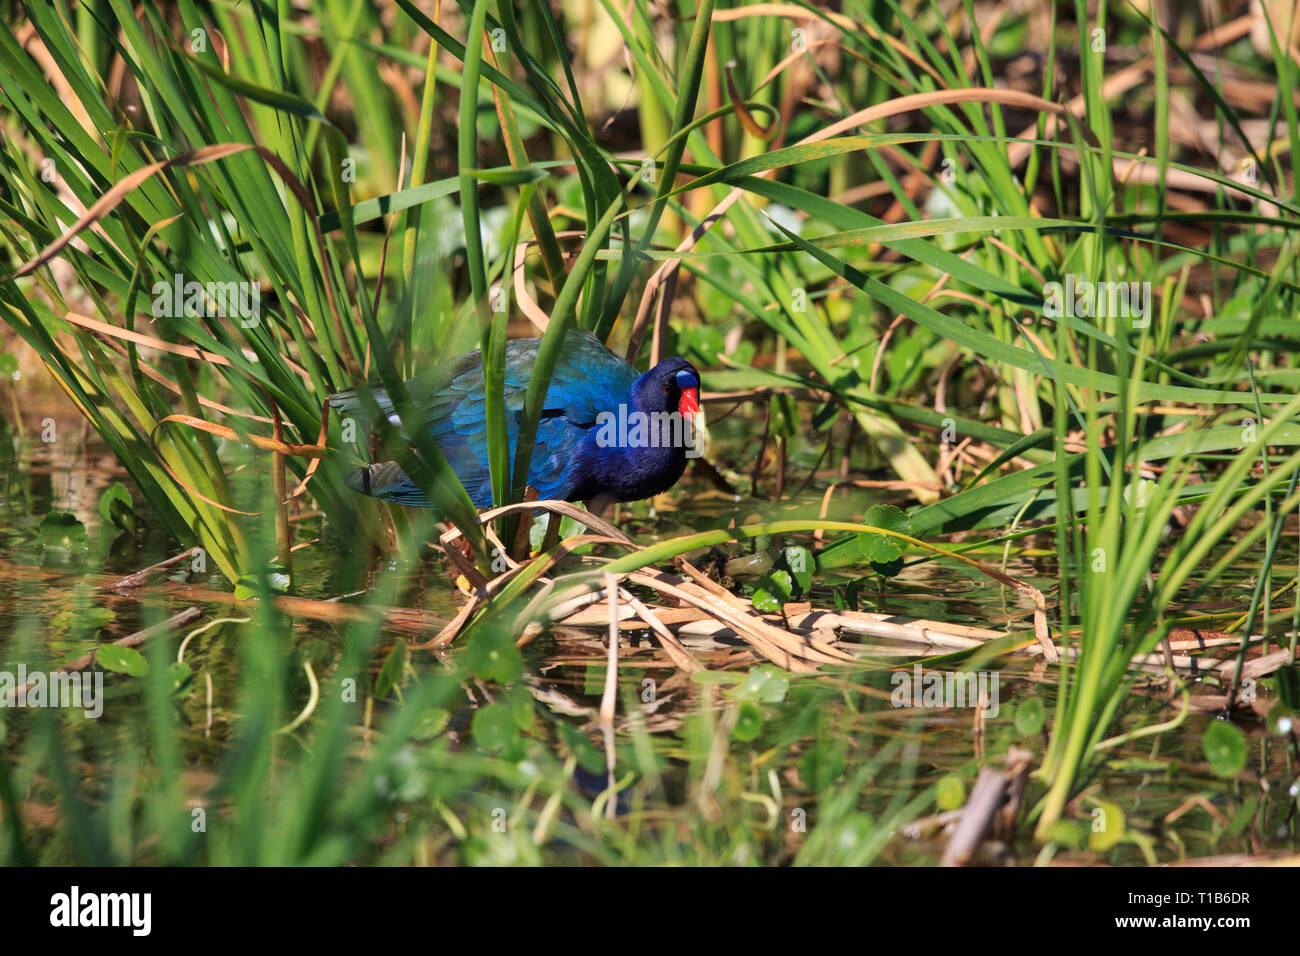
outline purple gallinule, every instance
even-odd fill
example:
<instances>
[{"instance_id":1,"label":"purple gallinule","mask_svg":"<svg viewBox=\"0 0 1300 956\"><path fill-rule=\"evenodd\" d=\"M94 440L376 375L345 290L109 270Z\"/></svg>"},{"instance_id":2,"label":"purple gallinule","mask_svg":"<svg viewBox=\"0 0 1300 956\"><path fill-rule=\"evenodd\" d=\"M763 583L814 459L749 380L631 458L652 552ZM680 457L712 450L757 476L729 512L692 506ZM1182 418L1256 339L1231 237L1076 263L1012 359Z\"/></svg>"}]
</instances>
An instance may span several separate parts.
<instances>
[{"instance_id":1,"label":"purple gallinule","mask_svg":"<svg viewBox=\"0 0 1300 956\"><path fill-rule=\"evenodd\" d=\"M699 414L699 373L683 358L668 358L643 374L608 349L587 330L568 331L548 388L526 482L543 498L582 501L598 514L609 503L645 499L667 490L680 478L689 457L695 457L696 418ZM407 386L423 424L478 508L492 505L487 443L483 370L478 349L416 376ZM397 463L388 461L360 468L346 479L349 487L370 496L414 507L432 506ZM505 397L512 464L526 388L531 376L540 339L511 340L506 347ZM328 401L344 415L362 416L362 404L352 390L331 395ZM378 407L400 426L392 403L381 389L372 393Z\"/></svg>"}]
</instances>

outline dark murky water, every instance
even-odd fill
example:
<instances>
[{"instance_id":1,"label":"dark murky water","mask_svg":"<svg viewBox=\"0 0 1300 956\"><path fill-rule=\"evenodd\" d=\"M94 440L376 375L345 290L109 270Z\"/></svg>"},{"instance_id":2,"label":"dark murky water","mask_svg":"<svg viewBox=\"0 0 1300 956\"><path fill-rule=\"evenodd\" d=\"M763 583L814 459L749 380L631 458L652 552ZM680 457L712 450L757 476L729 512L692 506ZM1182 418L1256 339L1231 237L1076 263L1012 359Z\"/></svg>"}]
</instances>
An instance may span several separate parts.
<instances>
[{"instance_id":1,"label":"dark murky water","mask_svg":"<svg viewBox=\"0 0 1300 956\"><path fill-rule=\"evenodd\" d=\"M243 618L248 611L204 596L230 590L215 568L201 574L184 565L135 593L117 593L104 586L178 551L156 528L135 536L120 533L100 517L96 503L109 483L125 480L116 463L77 419L63 413L64 431L56 442L39 441L39 417L24 410L26 437L20 441L6 422L0 454L0 670L53 668L192 604L205 610L196 628L220 618ZM1009 657L982 665L997 672L999 715L986 718L979 734L973 709L920 711L890 706L892 668L911 660L865 660L859 669L795 681L785 703L768 707L768 722L793 742L771 766L783 815L814 798L826 777L843 781L857 763L896 745L900 756L872 775L862 803L878 808L948 774L958 776L968 791L981 764L978 750L994 765L1012 745L1042 756L1046 730L1024 733L1014 717L1018 707L1037 700L1049 719L1055 702L1054 674L1025 657ZM1072 813L1086 831L1094 799L1118 805L1157 860L1295 849L1300 843L1285 785L1296 777L1296 756L1258 724L1242 724L1252 740L1248 770L1237 780L1223 781L1209 772L1200 738L1213 716L1193 713L1179 729L1116 748L1085 788ZM1025 609L1012 592L964 567L929 561L909 568L882 588L870 582L860 592L860 608L983 627L1028 626ZM210 703L200 683L182 704L190 729L185 745L188 765L198 771L214 769L235 716L225 709L237 686L240 624L213 626L188 645L185 661L214 688ZM544 705L591 709L599 705L605 653L600 632L560 627L527 646L530 678ZM621 527L641 541L751 519L817 517L820 492L792 502L736 501L691 478L684 508L654 512L639 506L621 518ZM647 639L622 653L621 680L636 694L654 680L657 703L642 716L669 765L709 686L677 676ZM894 863L934 863L948 838L944 819L921 820L888 840L879 859ZM381 572L408 576L403 596L434 614L451 615L459 603L446 568L433 564ZM338 543L323 541L296 554L296 583L302 596L329 599ZM1030 540L1014 547L1007 571L1052 594L1055 582L1051 542ZM108 693L117 700L110 718L80 732L111 738L118 728L145 720L143 695L110 674ZM86 524L85 539L54 546L41 533L42 518L55 511L71 511ZM984 861L1031 863L1036 852L1023 825L1019 837L986 843ZM1240 608L1249 597L1250 567L1199 603L1207 610ZM743 669L756 662L741 644L707 643L697 653L714 668ZM1124 726L1170 719L1175 712L1155 690L1138 693ZM1138 864L1145 859L1139 839L1098 854L1087 850L1063 852L1056 858ZM338 649L335 625L297 617L294 638ZM869 501L857 497L833 502L830 518L856 519ZM817 607L834 607L834 586L850 576L819 580L811 599ZM299 529L300 540L322 532L319 518L309 518ZM1278 565L1295 567L1294 546L1290 542ZM439 667L427 654L416 654L416 667ZM1027 801L1043 792L1031 781Z\"/></svg>"}]
</instances>

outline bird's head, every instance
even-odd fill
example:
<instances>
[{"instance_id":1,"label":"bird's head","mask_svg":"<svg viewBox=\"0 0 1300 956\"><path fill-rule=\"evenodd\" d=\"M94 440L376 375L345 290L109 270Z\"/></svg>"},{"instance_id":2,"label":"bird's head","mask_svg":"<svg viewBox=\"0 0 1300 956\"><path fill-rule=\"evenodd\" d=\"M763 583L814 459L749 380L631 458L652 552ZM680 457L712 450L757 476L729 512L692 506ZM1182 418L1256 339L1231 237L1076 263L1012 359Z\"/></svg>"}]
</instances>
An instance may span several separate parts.
<instances>
[{"instance_id":1,"label":"bird's head","mask_svg":"<svg viewBox=\"0 0 1300 956\"><path fill-rule=\"evenodd\" d=\"M699 395L700 377L696 369L686 360L679 358L671 358L663 361L639 377L633 386L632 393L634 404L644 411L678 412L683 419L694 422L700 413Z\"/></svg>"}]
</instances>

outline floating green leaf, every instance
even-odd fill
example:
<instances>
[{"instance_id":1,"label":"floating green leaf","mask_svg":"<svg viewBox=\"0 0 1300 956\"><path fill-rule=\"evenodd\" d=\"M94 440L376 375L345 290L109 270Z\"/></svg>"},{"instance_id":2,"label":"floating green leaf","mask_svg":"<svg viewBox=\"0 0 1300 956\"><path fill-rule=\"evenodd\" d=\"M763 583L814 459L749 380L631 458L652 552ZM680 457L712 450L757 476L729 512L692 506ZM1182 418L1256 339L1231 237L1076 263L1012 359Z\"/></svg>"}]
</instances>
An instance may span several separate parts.
<instances>
[{"instance_id":1,"label":"floating green leaf","mask_svg":"<svg viewBox=\"0 0 1300 956\"><path fill-rule=\"evenodd\" d=\"M1098 801L1091 812L1092 820L1088 844L1089 848L1101 852L1108 850L1123 839L1126 826L1125 816L1119 805L1106 801Z\"/></svg>"},{"instance_id":2,"label":"floating green leaf","mask_svg":"<svg viewBox=\"0 0 1300 956\"><path fill-rule=\"evenodd\" d=\"M422 741L431 740L443 732L450 720L450 713L447 709L439 707L429 707L422 713L412 733L412 739Z\"/></svg>"},{"instance_id":3,"label":"floating green leaf","mask_svg":"<svg viewBox=\"0 0 1300 956\"><path fill-rule=\"evenodd\" d=\"M1076 849L1082 849L1088 844L1088 837L1084 827L1075 821L1062 819L1054 822L1047 830L1045 836L1047 841Z\"/></svg>"},{"instance_id":4,"label":"floating green leaf","mask_svg":"<svg viewBox=\"0 0 1300 956\"><path fill-rule=\"evenodd\" d=\"M473 673L486 680L494 680L503 684L510 684L521 676L523 669L522 656L510 633L503 628L493 627L480 632L471 641L465 659L465 665Z\"/></svg>"},{"instance_id":5,"label":"floating green leaf","mask_svg":"<svg viewBox=\"0 0 1300 956\"><path fill-rule=\"evenodd\" d=\"M761 665L750 669L741 685L729 691L729 695L737 699L772 704L780 703L785 697L790 685L789 675L783 670L771 665Z\"/></svg>"},{"instance_id":6,"label":"floating green leaf","mask_svg":"<svg viewBox=\"0 0 1300 956\"><path fill-rule=\"evenodd\" d=\"M1215 720L1206 730L1202 740L1203 751L1213 773L1220 778L1227 779L1235 778L1245 767L1247 758L1247 744L1244 734L1234 725L1225 721Z\"/></svg>"},{"instance_id":7,"label":"floating green leaf","mask_svg":"<svg viewBox=\"0 0 1300 956\"><path fill-rule=\"evenodd\" d=\"M135 677L142 677L147 675L149 669L147 660L138 650L114 644L110 644L99 647L96 656L99 665L107 670Z\"/></svg>"},{"instance_id":8,"label":"floating green leaf","mask_svg":"<svg viewBox=\"0 0 1300 956\"><path fill-rule=\"evenodd\" d=\"M747 742L752 741L757 738L761 731L764 721L764 716L760 707L751 701L743 701L737 705L736 719L732 732L732 737L738 741Z\"/></svg>"},{"instance_id":9,"label":"floating green leaf","mask_svg":"<svg viewBox=\"0 0 1300 956\"><path fill-rule=\"evenodd\" d=\"M754 607L764 613L777 613L791 598L794 591L794 583L791 574L784 570L774 570L760 579L751 600Z\"/></svg>"},{"instance_id":10,"label":"floating green leaf","mask_svg":"<svg viewBox=\"0 0 1300 956\"><path fill-rule=\"evenodd\" d=\"M475 742L482 748L490 752L498 752L516 743L520 734L510 707L507 703L494 703L483 706L476 711L471 723L471 729Z\"/></svg>"},{"instance_id":11,"label":"floating green leaf","mask_svg":"<svg viewBox=\"0 0 1300 956\"><path fill-rule=\"evenodd\" d=\"M858 536L859 545L865 559L875 565L887 567L900 560L906 543L895 537L875 532L861 532ZM863 523L886 530L912 536L912 524L906 513L894 505L872 505L865 513Z\"/></svg>"},{"instance_id":12,"label":"floating green leaf","mask_svg":"<svg viewBox=\"0 0 1300 956\"><path fill-rule=\"evenodd\" d=\"M48 548L71 549L85 547L87 535L85 527L79 519L71 513L55 511L48 514L41 521L38 530L43 545Z\"/></svg>"},{"instance_id":13,"label":"floating green leaf","mask_svg":"<svg viewBox=\"0 0 1300 956\"><path fill-rule=\"evenodd\" d=\"M794 582L800 594L805 593L810 589L816 568L816 561L811 551L805 547L795 546L784 549L783 553L784 563L789 570Z\"/></svg>"},{"instance_id":14,"label":"floating green leaf","mask_svg":"<svg viewBox=\"0 0 1300 956\"><path fill-rule=\"evenodd\" d=\"M939 808L946 811L955 810L964 805L966 797L964 780L959 773L948 773L939 779L936 785L936 802Z\"/></svg>"},{"instance_id":15,"label":"floating green leaf","mask_svg":"<svg viewBox=\"0 0 1300 956\"><path fill-rule=\"evenodd\" d=\"M1036 735L1041 731L1045 721L1045 709L1041 700L1035 697L1029 697L1020 702L1015 712L1014 721L1017 732L1026 737Z\"/></svg>"},{"instance_id":16,"label":"floating green leaf","mask_svg":"<svg viewBox=\"0 0 1300 956\"><path fill-rule=\"evenodd\" d=\"M116 620L117 616L115 612L109 609L95 606L79 610L69 610L61 611L52 618L51 623L57 627L65 627L84 632L94 631Z\"/></svg>"}]
</instances>

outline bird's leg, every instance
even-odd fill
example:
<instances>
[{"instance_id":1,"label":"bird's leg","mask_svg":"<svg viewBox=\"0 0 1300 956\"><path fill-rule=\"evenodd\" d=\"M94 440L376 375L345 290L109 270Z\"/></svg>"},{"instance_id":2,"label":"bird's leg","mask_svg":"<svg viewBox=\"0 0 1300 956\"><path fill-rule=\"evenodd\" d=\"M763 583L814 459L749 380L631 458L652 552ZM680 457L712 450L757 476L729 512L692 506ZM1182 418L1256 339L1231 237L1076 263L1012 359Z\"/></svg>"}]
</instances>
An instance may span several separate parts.
<instances>
[{"instance_id":1,"label":"bird's leg","mask_svg":"<svg viewBox=\"0 0 1300 956\"><path fill-rule=\"evenodd\" d=\"M520 516L515 535L509 547L510 556L517 561L527 561L530 552L531 528L534 522L533 511L524 511ZM537 501L539 495L538 490L529 484L525 489L524 502ZM552 542L548 542L543 549L547 548Z\"/></svg>"},{"instance_id":2,"label":"bird's leg","mask_svg":"<svg viewBox=\"0 0 1300 956\"><path fill-rule=\"evenodd\" d=\"M583 503L588 511L598 518L602 518L610 506L616 502L616 498L613 495L606 492L602 492Z\"/></svg>"}]
</instances>

